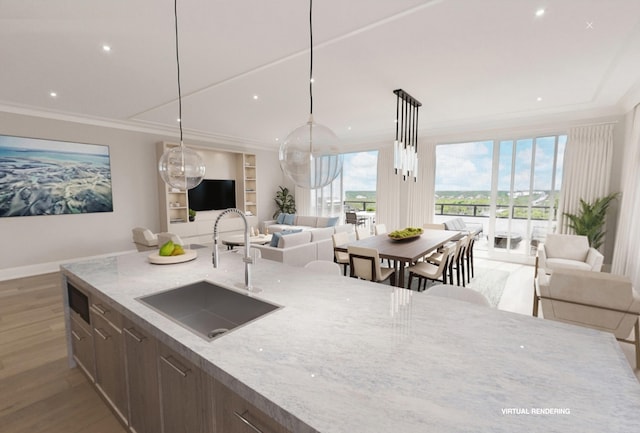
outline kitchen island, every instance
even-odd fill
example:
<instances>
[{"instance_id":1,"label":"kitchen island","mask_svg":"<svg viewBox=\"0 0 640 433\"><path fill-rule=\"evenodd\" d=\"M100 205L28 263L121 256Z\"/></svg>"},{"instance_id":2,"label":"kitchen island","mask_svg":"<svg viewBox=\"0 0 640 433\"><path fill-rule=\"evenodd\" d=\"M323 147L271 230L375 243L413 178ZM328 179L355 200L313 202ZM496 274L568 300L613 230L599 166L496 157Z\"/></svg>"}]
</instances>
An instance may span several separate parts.
<instances>
[{"instance_id":1,"label":"kitchen island","mask_svg":"<svg viewBox=\"0 0 640 433\"><path fill-rule=\"evenodd\" d=\"M222 252L218 270L211 267L211 249L199 249L197 260L173 265L151 265L147 259L148 253L136 253L74 263L62 266L63 280L98 293L110 307L249 402L291 432L353 433L358 432L575 432L633 432L640 423L640 386L614 336L597 331L515 314L340 276L319 274L261 259L253 268L253 285L261 291L251 295L283 307L209 342L143 304L137 298L204 280L242 291L244 265L236 251ZM69 330L69 310L65 310Z\"/></svg>"}]
</instances>

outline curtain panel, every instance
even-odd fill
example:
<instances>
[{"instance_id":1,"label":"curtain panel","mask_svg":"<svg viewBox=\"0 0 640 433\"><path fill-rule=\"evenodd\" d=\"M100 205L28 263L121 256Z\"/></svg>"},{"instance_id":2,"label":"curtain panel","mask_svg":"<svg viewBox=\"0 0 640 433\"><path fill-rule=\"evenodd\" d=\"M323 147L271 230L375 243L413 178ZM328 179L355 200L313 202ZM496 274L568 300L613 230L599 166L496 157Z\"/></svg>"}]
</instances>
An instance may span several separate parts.
<instances>
[{"instance_id":1,"label":"curtain panel","mask_svg":"<svg viewBox=\"0 0 640 433\"><path fill-rule=\"evenodd\" d=\"M418 173L417 182L410 179L404 181L400 175L396 175L394 170L393 151L392 145L382 149L378 152L377 184L377 200L376 221L385 224L389 231L411 226L420 227L425 223L432 222L433 218L435 202L435 143L425 143L418 146Z\"/></svg>"},{"instance_id":2,"label":"curtain panel","mask_svg":"<svg viewBox=\"0 0 640 433\"><path fill-rule=\"evenodd\" d=\"M617 232L612 265L612 273L628 276L632 281L634 287L640 288L640 261L638 257L640 250L640 226L638 222L640 218L640 104L635 107L631 127L631 132L627 139L625 146L622 177L623 181Z\"/></svg>"},{"instance_id":3,"label":"curtain panel","mask_svg":"<svg viewBox=\"0 0 640 433\"><path fill-rule=\"evenodd\" d=\"M559 224L558 233L571 234L572 230L568 226L569 220L563 213L576 213L580 208L580 199L591 202L608 194L609 190L613 150L613 123L576 127L569 130L565 152L562 184L558 212Z\"/></svg>"}]
</instances>

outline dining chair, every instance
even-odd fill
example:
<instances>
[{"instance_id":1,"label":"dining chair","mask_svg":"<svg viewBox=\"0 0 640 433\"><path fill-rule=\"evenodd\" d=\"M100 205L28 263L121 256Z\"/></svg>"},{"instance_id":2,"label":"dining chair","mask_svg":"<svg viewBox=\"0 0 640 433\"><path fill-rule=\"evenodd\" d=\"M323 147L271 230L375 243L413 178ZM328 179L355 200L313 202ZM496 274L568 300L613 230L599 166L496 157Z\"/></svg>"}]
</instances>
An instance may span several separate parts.
<instances>
[{"instance_id":1,"label":"dining chair","mask_svg":"<svg viewBox=\"0 0 640 433\"><path fill-rule=\"evenodd\" d=\"M335 249L337 246L342 245L349 243L349 234L343 231L332 234L332 239L334 250L334 260L337 264L342 265L344 269L343 274L345 277L347 274L347 267L349 264L349 255L347 252L337 251Z\"/></svg>"},{"instance_id":2,"label":"dining chair","mask_svg":"<svg viewBox=\"0 0 640 433\"><path fill-rule=\"evenodd\" d=\"M371 235L369 229L365 227L356 227L356 239L359 240L367 238L372 236Z\"/></svg>"},{"instance_id":3,"label":"dining chair","mask_svg":"<svg viewBox=\"0 0 640 433\"><path fill-rule=\"evenodd\" d=\"M374 228L374 232L376 236L377 235L386 234L387 232L386 225L381 223L382 224L376 224Z\"/></svg>"},{"instance_id":4,"label":"dining chair","mask_svg":"<svg viewBox=\"0 0 640 433\"><path fill-rule=\"evenodd\" d=\"M474 271L474 259L473 250L475 243L476 237L471 235L464 255L464 260L466 261L467 277L467 282L470 283L472 278L475 278Z\"/></svg>"},{"instance_id":5,"label":"dining chair","mask_svg":"<svg viewBox=\"0 0 640 433\"><path fill-rule=\"evenodd\" d=\"M490 307L490 304L486 297L479 292L465 287L455 286L443 284L438 284L430 287L425 293L427 295L445 297L471 303L483 306Z\"/></svg>"},{"instance_id":6,"label":"dining chair","mask_svg":"<svg viewBox=\"0 0 640 433\"><path fill-rule=\"evenodd\" d=\"M395 269L381 266L379 254L375 248L368 248L353 246L349 246L348 249L350 268L350 276L374 282L381 282L390 279L391 285L395 285Z\"/></svg>"},{"instance_id":7,"label":"dining chair","mask_svg":"<svg viewBox=\"0 0 640 433\"><path fill-rule=\"evenodd\" d=\"M315 260L307 263L304 268L317 273L334 274L341 275L341 271L340 267L337 263L329 261L323 260Z\"/></svg>"},{"instance_id":8,"label":"dining chair","mask_svg":"<svg viewBox=\"0 0 640 433\"><path fill-rule=\"evenodd\" d=\"M435 223L426 223L422 225L424 229L445 230L445 226L443 223L439 224Z\"/></svg>"},{"instance_id":9,"label":"dining chair","mask_svg":"<svg viewBox=\"0 0 640 433\"><path fill-rule=\"evenodd\" d=\"M426 280L441 281L446 284L446 270L456 251L457 243L451 243L446 246L440 261L438 265L427 261L418 262L408 267L409 275L407 288L411 288L412 280L414 276L418 278L418 289L419 291L423 282L426 289Z\"/></svg>"},{"instance_id":10,"label":"dining chair","mask_svg":"<svg viewBox=\"0 0 640 433\"><path fill-rule=\"evenodd\" d=\"M158 247L158 242L157 235L152 232L148 229L143 227L136 227L132 229L132 235L133 241L138 251L145 251L156 250Z\"/></svg>"}]
</instances>

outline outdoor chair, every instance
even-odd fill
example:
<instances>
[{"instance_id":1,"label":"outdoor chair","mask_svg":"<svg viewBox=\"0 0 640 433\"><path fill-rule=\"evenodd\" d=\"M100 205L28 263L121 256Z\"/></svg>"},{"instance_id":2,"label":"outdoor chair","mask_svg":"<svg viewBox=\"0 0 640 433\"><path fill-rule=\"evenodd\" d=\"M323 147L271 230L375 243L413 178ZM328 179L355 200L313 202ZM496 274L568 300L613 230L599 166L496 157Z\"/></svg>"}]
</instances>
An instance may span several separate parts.
<instances>
[{"instance_id":1,"label":"outdoor chair","mask_svg":"<svg viewBox=\"0 0 640 433\"><path fill-rule=\"evenodd\" d=\"M352 224L356 226L362 226L366 225L367 219L366 217L360 217L355 213L357 212L346 212L346 224Z\"/></svg>"}]
</instances>

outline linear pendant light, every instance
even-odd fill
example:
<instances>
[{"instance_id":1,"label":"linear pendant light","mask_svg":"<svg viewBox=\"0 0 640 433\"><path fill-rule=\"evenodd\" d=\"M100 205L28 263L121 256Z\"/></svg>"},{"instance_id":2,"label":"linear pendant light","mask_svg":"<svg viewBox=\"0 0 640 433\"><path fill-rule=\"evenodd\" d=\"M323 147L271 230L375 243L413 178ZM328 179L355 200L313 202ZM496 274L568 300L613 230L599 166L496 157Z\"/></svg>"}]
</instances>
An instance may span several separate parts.
<instances>
[{"instance_id":1,"label":"linear pendant light","mask_svg":"<svg viewBox=\"0 0 640 433\"><path fill-rule=\"evenodd\" d=\"M192 189L201 183L205 173L205 165L200 155L193 150L186 147L183 142L183 126L180 75L178 32L177 0L174 0L175 38L175 46L177 70L178 101L179 109L179 115L178 119L180 134L180 145L166 150L161 157L158 166L159 173L164 182L173 188L177 188L181 190Z\"/></svg>"},{"instance_id":2,"label":"linear pendant light","mask_svg":"<svg viewBox=\"0 0 640 433\"><path fill-rule=\"evenodd\" d=\"M422 104L402 89L397 89L392 92L397 95L396 110L396 135L394 143L394 169L396 174L403 176L403 180L413 177L414 181L417 181L418 171L418 109Z\"/></svg>"},{"instance_id":3,"label":"linear pendant light","mask_svg":"<svg viewBox=\"0 0 640 433\"><path fill-rule=\"evenodd\" d=\"M292 131L281 144L279 151L279 161L284 174L298 186L307 189L315 189L323 187L331 183L342 170L343 156L340 152L339 141L336 135L327 127L314 122L313 117L313 59L312 0L310 0L309 17L310 39L310 72L309 77L310 113L308 122Z\"/></svg>"}]
</instances>

